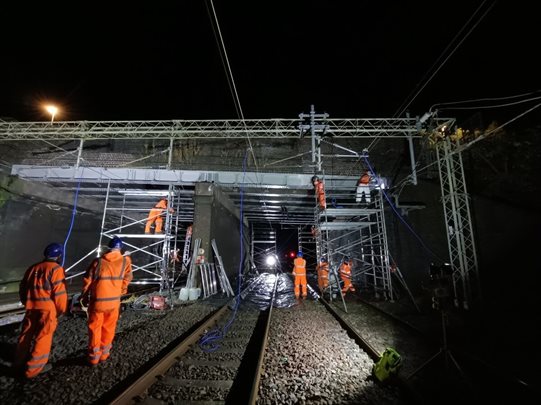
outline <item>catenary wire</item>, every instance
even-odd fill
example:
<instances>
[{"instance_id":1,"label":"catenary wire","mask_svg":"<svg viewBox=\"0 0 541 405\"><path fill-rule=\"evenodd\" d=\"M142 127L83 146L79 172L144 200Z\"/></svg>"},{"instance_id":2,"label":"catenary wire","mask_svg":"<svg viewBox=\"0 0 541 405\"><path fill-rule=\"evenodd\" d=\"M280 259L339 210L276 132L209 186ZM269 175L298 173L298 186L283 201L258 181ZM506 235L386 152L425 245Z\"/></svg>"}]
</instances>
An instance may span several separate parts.
<instances>
[{"instance_id":1,"label":"catenary wire","mask_svg":"<svg viewBox=\"0 0 541 405\"><path fill-rule=\"evenodd\" d=\"M469 30L451 51L434 71L425 81L423 85L415 92L415 90L419 87L419 83L410 94L414 93L412 97L408 96L406 100L410 99L404 106L404 102L395 113L392 117L398 117L403 114L416 98L424 89L444 65L456 51L465 40L484 18L496 3L496 1L494 1ZM472 15L453 39L438 58L436 63L442 58L445 53L470 23L486 2L486 0L474 11ZM381 137L376 137L370 144L367 149L369 150L375 146L381 139ZM422 79L433 69L434 65L425 74Z\"/></svg>"},{"instance_id":2,"label":"catenary wire","mask_svg":"<svg viewBox=\"0 0 541 405\"><path fill-rule=\"evenodd\" d=\"M484 98L465 100L450 102L438 103L434 104L430 107L429 112L432 112L433 108L438 106L442 106L460 104L467 104L476 102L493 101L497 101L506 100L524 97L539 93L541 89L517 95L501 97Z\"/></svg>"}]
</instances>

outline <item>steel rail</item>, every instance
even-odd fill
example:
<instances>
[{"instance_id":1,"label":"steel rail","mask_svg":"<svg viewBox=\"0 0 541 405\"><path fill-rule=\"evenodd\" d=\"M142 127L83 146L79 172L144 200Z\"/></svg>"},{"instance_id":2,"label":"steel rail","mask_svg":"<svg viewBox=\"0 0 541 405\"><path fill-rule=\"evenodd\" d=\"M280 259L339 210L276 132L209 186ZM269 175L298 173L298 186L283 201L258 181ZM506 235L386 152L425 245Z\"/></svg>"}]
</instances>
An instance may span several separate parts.
<instances>
[{"instance_id":1,"label":"steel rail","mask_svg":"<svg viewBox=\"0 0 541 405\"><path fill-rule=\"evenodd\" d=\"M109 403L112 404L131 404L135 402L135 398L140 395L152 385L156 382L157 377L164 374L177 362L177 358L181 356L194 344L199 340L201 336L221 318L227 310L229 304L226 304L205 320L187 337L178 344L168 353L157 362L134 382Z\"/></svg>"},{"instance_id":2,"label":"steel rail","mask_svg":"<svg viewBox=\"0 0 541 405\"><path fill-rule=\"evenodd\" d=\"M333 316L355 341L370 357L375 363L381 358L381 354L366 340L356 331L356 329L340 316L336 310L324 299L321 296L319 299Z\"/></svg>"},{"instance_id":3,"label":"steel rail","mask_svg":"<svg viewBox=\"0 0 541 405\"><path fill-rule=\"evenodd\" d=\"M252 385L249 400L249 405L255 405L257 401L259 392L259 387L261 378L261 374L264 367L264 362L268 341L269 332L270 328L270 324L272 316L272 311L275 297L278 278L276 276L273 291L273 292L269 306L269 310L268 310L264 333L257 362L257 366L256 371Z\"/></svg>"},{"instance_id":4,"label":"steel rail","mask_svg":"<svg viewBox=\"0 0 541 405\"><path fill-rule=\"evenodd\" d=\"M357 344L367 353L372 360L376 363L382 358L382 355L365 339L360 335L354 327L341 317L337 311L324 299L320 297L320 301L347 332L350 337L354 339ZM407 381L399 376L394 376L394 380L399 387L403 389L413 403L423 403L422 398ZM397 319L393 317L392 319L396 321Z\"/></svg>"}]
</instances>

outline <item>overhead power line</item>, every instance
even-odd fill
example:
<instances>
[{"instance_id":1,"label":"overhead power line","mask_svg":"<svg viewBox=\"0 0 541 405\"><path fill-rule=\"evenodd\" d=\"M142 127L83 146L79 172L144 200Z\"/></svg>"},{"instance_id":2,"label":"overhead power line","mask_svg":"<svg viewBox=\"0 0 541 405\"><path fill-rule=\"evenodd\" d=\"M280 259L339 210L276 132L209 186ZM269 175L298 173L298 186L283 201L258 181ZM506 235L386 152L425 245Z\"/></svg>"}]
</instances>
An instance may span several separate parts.
<instances>
[{"instance_id":1,"label":"overhead power line","mask_svg":"<svg viewBox=\"0 0 541 405\"><path fill-rule=\"evenodd\" d=\"M447 52L458 39L478 14L488 0L484 0L474 12L463 26L424 75L416 86L399 107L393 116L393 118L400 117L434 77L460 46L494 6L496 2L495 0L454 47L446 57ZM373 140L367 148L369 151L382 139L378 137ZM438 67L434 71L434 68L440 61L442 60ZM432 73L429 77L430 71Z\"/></svg>"},{"instance_id":2,"label":"overhead power line","mask_svg":"<svg viewBox=\"0 0 541 405\"><path fill-rule=\"evenodd\" d=\"M462 33L483 7L487 0L484 0L481 4L475 11L449 44L440 55L435 62L425 74L421 80L400 106L393 116L394 117L398 117L402 115L416 98L434 77L460 46L471 33L475 29L496 3L496 1L494 1L462 38L450 52L447 56L445 56L448 50L458 39ZM442 61L439 65L427 79L427 77L441 59Z\"/></svg>"},{"instance_id":3,"label":"overhead power line","mask_svg":"<svg viewBox=\"0 0 541 405\"><path fill-rule=\"evenodd\" d=\"M213 0L209 0L211 11L212 9L211 23L216 41L217 39L221 59L225 69L228 82L234 100L235 108L240 119L245 123L245 118L232 71L219 23L216 12L214 7ZM244 124L246 129L246 137L248 144L257 172L259 171L257 162L246 124ZM210 16L210 11L207 3L205 3L208 11Z\"/></svg>"}]
</instances>

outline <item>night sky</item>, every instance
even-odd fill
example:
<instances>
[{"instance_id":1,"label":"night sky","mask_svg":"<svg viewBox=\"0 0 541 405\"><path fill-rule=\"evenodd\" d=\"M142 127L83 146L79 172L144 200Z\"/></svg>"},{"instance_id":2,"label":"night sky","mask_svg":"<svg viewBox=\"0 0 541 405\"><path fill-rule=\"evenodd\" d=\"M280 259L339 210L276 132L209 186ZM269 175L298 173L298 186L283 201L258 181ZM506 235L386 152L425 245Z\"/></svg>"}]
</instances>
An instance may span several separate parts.
<instances>
[{"instance_id":1,"label":"night sky","mask_svg":"<svg viewBox=\"0 0 541 405\"><path fill-rule=\"evenodd\" d=\"M221 1L214 3L245 118L295 118L301 112L307 112L312 104L336 118L354 117L359 118L392 117L426 74L437 68L474 25L478 24L409 107L412 116L421 115L435 103L486 97L503 97L540 90L538 13L534 9L535 2L489 1L450 2L358 1ZM122 120L213 119L238 118L215 37L207 1L131 2L72 2L64 4L56 2L3 2L0 32L3 42L0 72L0 117L22 120L47 120L39 102L57 102L64 110L57 120ZM494 114L503 119L525 110L528 104L513 109L485 110L484 114ZM467 117L476 111L449 112L445 116ZM451 42L471 17L470 22L455 41ZM438 58L451 43L443 58L437 63Z\"/></svg>"}]
</instances>

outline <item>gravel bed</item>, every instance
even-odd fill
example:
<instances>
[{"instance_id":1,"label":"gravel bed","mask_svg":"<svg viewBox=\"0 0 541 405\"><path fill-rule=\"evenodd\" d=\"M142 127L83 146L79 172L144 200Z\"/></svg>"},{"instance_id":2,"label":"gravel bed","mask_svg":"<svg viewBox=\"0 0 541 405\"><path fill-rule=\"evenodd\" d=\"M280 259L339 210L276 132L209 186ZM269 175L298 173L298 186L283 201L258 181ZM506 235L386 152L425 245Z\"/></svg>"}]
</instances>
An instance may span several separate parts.
<instances>
[{"instance_id":1,"label":"gravel bed","mask_svg":"<svg viewBox=\"0 0 541 405\"><path fill-rule=\"evenodd\" d=\"M378 383L371 376L373 362L365 352L360 349L322 305L311 300L307 300L294 307L287 309L273 309L271 327L259 394L258 404L403 404L407 403L402 397L400 391L395 387Z\"/></svg>"},{"instance_id":2,"label":"gravel bed","mask_svg":"<svg viewBox=\"0 0 541 405\"><path fill-rule=\"evenodd\" d=\"M407 377L435 353L438 349L437 347L427 343L425 339L383 314L361 302L347 301L346 304L348 313L344 312L344 308L341 301L330 304L344 320L345 320L375 349L381 354L386 348L391 347L395 349L401 356L402 360L402 365L399 371L399 375L403 377Z\"/></svg>"},{"instance_id":3,"label":"gravel bed","mask_svg":"<svg viewBox=\"0 0 541 405\"><path fill-rule=\"evenodd\" d=\"M0 336L0 344L2 348L0 380L0 403L6 404L41 403L76 403L80 404L93 403L114 386L156 355L161 350L217 307L205 302L198 302L191 304L164 311L142 310L137 311L129 309L123 312L117 326L117 331L110 358L96 367L86 366L86 355L88 336L86 318L80 317L61 317L55 333L50 361L54 369L31 380L26 380L14 377L9 367L15 347L20 328L9 331Z\"/></svg>"},{"instance_id":4,"label":"gravel bed","mask_svg":"<svg viewBox=\"0 0 541 405\"><path fill-rule=\"evenodd\" d=\"M229 388L212 386L221 382L225 384L234 380L238 371L237 367L226 367L218 365L200 365L191 363L200 360L218 362L240 363L258 319L259 311L254 309L244 310L237 311L236 317L228 332L222 340L218 342L220 346L216 351L211 352L203 351L199 345L192 346L186 353L179 362L174 365L159 382L148 389L148 396L163 401L168 404L173 404L185 400L206 400L225 401L229 392ZM190 386L193 380L208 382L208 386ZM230 318L221 320L219 324L221 328ZM168 384L168 380L173 382ZM180 384L179 380L183 380Z\"/></svg>"}]
</instances>

